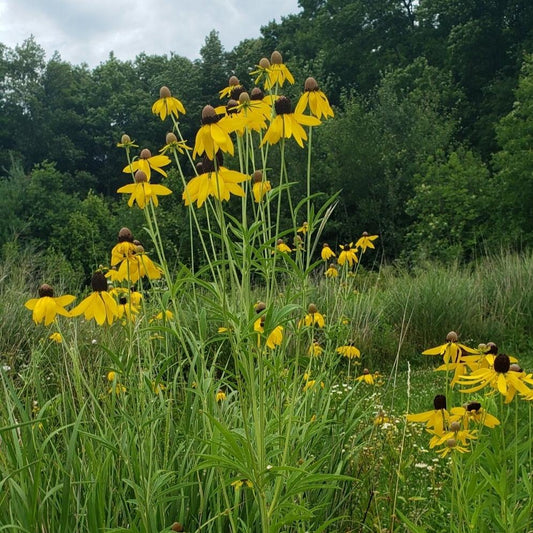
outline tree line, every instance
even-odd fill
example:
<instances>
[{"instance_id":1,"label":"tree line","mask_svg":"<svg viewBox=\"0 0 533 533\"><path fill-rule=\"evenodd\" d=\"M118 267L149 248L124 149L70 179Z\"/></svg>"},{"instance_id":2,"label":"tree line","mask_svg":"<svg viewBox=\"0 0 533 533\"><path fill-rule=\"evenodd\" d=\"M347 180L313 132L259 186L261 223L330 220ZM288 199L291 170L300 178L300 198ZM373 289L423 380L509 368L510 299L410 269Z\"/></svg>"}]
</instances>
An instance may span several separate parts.
<instances>
[{"instance_id":1,"label":"tree line","mask_svg":"<svg viewBox=\"0 0 533 533\"><path fill-rule=\"evenodd\" d=\"M140 216L126 209L114 191L122 184L123 154L115 147L123 132L154 153L163 145L168 126L152 116L150 109L162 85L168 85L188 109L181 122L183 135L193 143L203 105L220 103L218 92L234 74L249 88L253 87L249 69L278 49L297 80L313 75L334 106L336 116L316 129L313 141L313 189L329 195L341 189L338 206L324 237L334 242L352 241L362 230L379 234L384 259L412 263L426 259L467 260L481 252L506 246L518 249L533 244L533 4L527 0L372 0L299 0L300 12L266 24L257 38L244 40L231 51L225 51L215 30L207 35L198 60L192 61L175 53L168 55L138 55L134 61L121 61L112 55L95 68L67 63L57 53L47 60L43 48L31 37L13 48L0 46L0 245L14 242L52 248L87 271L104 259L120 225L143 225ZM162 224L166 239L176 258L187 251L183 208L176 198L166 201ZM291 145L289 157L291 176L305 175L306 152ZM304 86L291 86L287 95L297 99Z\"/></svg>"}]
</instances>

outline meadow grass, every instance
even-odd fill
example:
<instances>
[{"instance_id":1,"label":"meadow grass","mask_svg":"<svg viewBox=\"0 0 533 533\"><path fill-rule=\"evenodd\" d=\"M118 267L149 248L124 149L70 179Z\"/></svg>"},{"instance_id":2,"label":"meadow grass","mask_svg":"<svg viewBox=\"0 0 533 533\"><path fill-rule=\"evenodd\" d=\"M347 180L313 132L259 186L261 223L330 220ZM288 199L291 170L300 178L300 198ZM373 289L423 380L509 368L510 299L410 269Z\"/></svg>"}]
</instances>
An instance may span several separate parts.
<instances>
[{"instance_id":1,"label":"meadow grass","mask_svg":"<svg viewBox=\"0 0 533 533\"><path fill-rule=\"evenodd\" d=\"M173 123L161 156L140 151L126 134L121 141L132 183L119 189L144 216L143 244L126 228L118 230L118 242L85 289L69 265L52 254L5 248L0 266L1 363L0 442L0 530L28 532L274 532L526 531L532 527L531 405L533 378L505 354L528 354L533 316L531 285L533 255L501 254L468 266L419 265L413 272L389 266L370 268L378 237L364 233L355 241L327 250L321 238L337 199L312 192L312 129L320 119L293 111L277 91L289 78L279 56L272 65L258 70L273 98L256 105L262 115L249 122L255 107L244 97L237 115L205 107L194 153L204 156L194 178L187 180L181 163L192 159L180 134L176 100L165 87L153 110ZM158 226L159 195L166 196L172 191L155 180L152 175L171 163L170 154L182 183L189 224L190 262L171 268L165 258L165 240ZM284 149L292 134L299 144L308 141L307 195L302 199L293 198ZM232 153L235 138L234 172L225 167L221 152ZM65 311L70 292L82 293L75 306ZM278 166L272 170L267 156L275 149ZM315 106L328 118L323 96ZM240 196L240 207L224 208ZM267 132L253 128L268 120Z\"/></svg>"}]
</instances>

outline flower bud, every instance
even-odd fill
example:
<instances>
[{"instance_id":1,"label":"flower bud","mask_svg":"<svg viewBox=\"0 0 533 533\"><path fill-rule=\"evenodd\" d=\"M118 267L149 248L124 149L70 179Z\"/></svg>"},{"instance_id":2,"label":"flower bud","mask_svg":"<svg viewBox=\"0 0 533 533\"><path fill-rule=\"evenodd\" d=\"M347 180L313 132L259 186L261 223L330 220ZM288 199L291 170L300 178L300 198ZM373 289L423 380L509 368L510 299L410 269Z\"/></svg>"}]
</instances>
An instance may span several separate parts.
<instances>
[{"instance_id":1,"label":"flower bud","mask_svg":"<svg viewBox=\"0 0 533 533\"><path fill-rule=\"evenodd\" d=\"M129 135L125 134L121 136L121 144L125 144L124 145L131 143L131 139Z\"/></svg>"}]
</instances>

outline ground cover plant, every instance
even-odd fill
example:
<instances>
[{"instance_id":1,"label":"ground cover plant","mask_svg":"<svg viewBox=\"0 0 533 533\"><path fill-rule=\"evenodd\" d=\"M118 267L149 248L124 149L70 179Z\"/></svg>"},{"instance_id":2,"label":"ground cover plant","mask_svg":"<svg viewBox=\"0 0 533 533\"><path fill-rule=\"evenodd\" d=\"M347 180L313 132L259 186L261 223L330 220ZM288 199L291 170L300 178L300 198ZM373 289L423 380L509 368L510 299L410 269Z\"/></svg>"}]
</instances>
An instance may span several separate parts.
<instances>
[{"instance_id":1,"label":"ground cover plant","mask_svg":"<svg viewBox=\"0 0 533 533\"><path fill-rule=\"evenodd\" d=\"M351 242L332 247L321 238L338 198L313 191L313 130L334 113L314 78L308 78L296 107L282 92L295 81L278 51L260 61L253 74L257 86L248 92L234 76L220 93L224 106L204 106L194 143L181 136L180 119L187 108L164 86L151 111L172 126L157 156L124 134L117 146L124 150L124 183L116 191L145 218L141 229L117 228L117 243L93 274L85 294L75 297L76 273L48 264L33 273L9 263L1 275L10 281L3 298L6 337L18 340L2 347L0 451L0 525L4 530L32 532L285 531L526 531L532 527L531 407L533 378L516 358L492 343L500 333L511 348L527 347L527 329L531 322L531 258L502 258L498 265L517 277L505 291L500 277L449 270L420 276L415 284L406 273L396 284L386 269L369 269L379 238L360 229ZM187 209L191 263L169 265L158 222L179 193ZM294 142L307 153L307 175L291 176L286 144ZM421 342L420 362L401 357L407 345L412 355ZM305 181L304 198L293 195L294 180ZM29 295L28 281L40 279L38 294ZM476 297L477 275L485 279L485 289ZM507 321L513 336L496 328ZM434 373L431 358L441 358ZM19 299L17 310L6 306ZM452 326L469 339L462 341Z\"/></svg>"}]
</instances>

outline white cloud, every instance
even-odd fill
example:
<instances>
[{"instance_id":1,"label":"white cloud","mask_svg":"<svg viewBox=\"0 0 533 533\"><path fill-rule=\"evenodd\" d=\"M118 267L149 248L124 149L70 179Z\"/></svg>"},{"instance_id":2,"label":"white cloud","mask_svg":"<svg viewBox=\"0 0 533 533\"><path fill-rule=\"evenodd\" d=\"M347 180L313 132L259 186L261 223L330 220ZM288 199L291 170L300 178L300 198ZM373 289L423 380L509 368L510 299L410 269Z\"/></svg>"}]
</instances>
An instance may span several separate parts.
<instances>
[{"instance_id":1,"label":"white cloud","mask_svg":"<svg viewBox=\"0 0 533 533\"><path fill-rule=\"evenodd\" d=\"M299 11L297 0L272 0L268 2L245 2L233 0L197 0L190 2L170 0L57 0L0 0L0 42L12 48L31 35L46 50L48 58L56 49L63 59L74 64L87 63L92 67L106 60L111 50L120 60L132 59L141 52L160 55L172 52L193 59L197 58L207 35L214 29L219 32L220 38L226 50L230 50L242 40L259 36L260 27L275 19L279 21L281 17Z\"/></svg>"}]
</instances>

